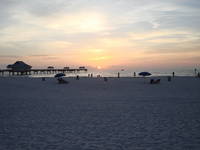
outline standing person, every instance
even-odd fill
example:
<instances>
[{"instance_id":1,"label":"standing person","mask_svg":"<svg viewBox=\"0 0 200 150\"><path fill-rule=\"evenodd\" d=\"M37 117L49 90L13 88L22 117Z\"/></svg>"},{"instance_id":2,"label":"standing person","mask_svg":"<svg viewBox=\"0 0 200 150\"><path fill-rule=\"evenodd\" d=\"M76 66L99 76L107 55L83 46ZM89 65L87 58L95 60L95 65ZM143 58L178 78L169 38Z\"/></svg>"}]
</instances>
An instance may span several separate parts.
<instances>
[{"instance_id":1,"label":"standing person","mask_svg":"<svg viewBox=\"0 0 200 150\"><path fill-rule=\"evenodd\" d=\"M175 76L175 72L173 72L172 74L173 78Z\"/></svg>"},{"instance_id":2,"label":"standing person","mask_svg":"<svg viewBox=\"0 0 200 150\"><path fill-rule=\"evenodd\" d=\"M79 80L79 75L77 75L76 78L76 80Z\"/></svg>"},{"instance_id":3,"label":"standing person","mask_svg":"<svg viewBox=\"0 0 200 150\"><path fill-rule=\"evenodd\" d=\"M136 77L136 72L134 72L134 77Z\"/></svg>"},{"instance_id":4,"label":"standing person","mask_svg":"<svg viewBox=\"0 0 200 150\"><path fill-rule=\"evenodd\" d=\"M104 82L107 82L108 81L107 77L104 77Z\"/></svg>"},{"instance_id":5,"label":"standing person","mask_svg":"<svg viewBox=\"0 0 200 150\"><path fill-rule=\"evenodd\" d=\"M168 76L167 79L169 83L171 80L171 76Z\"/></svg>"},{"instance_id":6,"label":"standing person","mask_svg":"<svg viewBox=\"0 0 200 150\"><path fill-rule=\"evenodd\" d=\"M197 75L197 69L196 68L194 69L195 75L196 77Z\"/></svg>"},{"instance_id":7,"label":"standing person","mask_svg":"<svg viewBox=\"0 0 200 150\"><path fill-rule=\"evenodd\" d=\"M197 77L200 77L200 72L198 72Z\"/></svg>"},{"instance_id":8,"label":"standing person","mask_svg":"<svg viewBox=\"0 0 200 150\"><path fill-rule=\"evenodd\" d=\"M118 71L118 78L120 78L120 73Z\"/></svg>"}]
</instances>

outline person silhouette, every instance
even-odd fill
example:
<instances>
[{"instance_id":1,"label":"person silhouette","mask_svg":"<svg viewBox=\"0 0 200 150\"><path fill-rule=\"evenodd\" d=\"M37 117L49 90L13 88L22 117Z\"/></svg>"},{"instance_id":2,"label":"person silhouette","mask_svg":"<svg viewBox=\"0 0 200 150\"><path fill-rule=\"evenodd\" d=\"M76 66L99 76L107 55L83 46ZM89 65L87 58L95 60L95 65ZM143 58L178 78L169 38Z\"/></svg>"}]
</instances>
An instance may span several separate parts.
<instances>
[{"instance_id":1,"label":"person silhouette","mask_svg":"<svg viewBox=\"0 0 200 150\"><path fill-rule=\"evenodd\" d=\"M76 80L79 80L80 79L78 74L76 77Z\"/></svg>"},{"instance_id":2,"label":"person silhouette","mask_svg":"<svg viewBox=\"0 0 200 150\"><path fill-rule=\"evenodd\" d=\"M134 72L134 77L136 77L136 72Z\"/></svg>"},{"instance_id":3,"label":"person silhouette","mask_svg":"<svg viewBox=\"0 0 200 150\"><path fill-rule=\"evenodd\" d=\"M104 81L107 82L108 81L107 77L104 77Z\"/></svg>"},{"instance_id":4,"label":"person silhouette","mask_svg":"<svg viewBox=\"0 0 200 150\"><path fill-rule=\"evenodd\" d=\"M120 73L118 71L118 78L120 78Z\"/></svg>"},{"instance_id":5,"label":"person silhouette","mask_svg":"<svg viewBox=\"0 0 200 150\"><path fill-rule=\"evenodd\" d=\"M194 71L196 77L197 74L197 69L195 67Z\"/></svg>"}]
</instances>

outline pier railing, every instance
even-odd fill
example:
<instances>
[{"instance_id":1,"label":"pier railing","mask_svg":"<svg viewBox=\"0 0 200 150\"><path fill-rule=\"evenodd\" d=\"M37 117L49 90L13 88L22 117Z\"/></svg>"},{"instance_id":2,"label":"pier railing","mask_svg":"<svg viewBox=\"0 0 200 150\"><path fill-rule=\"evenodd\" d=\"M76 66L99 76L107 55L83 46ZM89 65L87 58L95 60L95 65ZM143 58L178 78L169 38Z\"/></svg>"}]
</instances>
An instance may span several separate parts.
<instances>
[{"instance_id":1,"label":"pier railing","mask_svg":"<svg viewBox=\"0 0 200 150\"><path fill-rule=\"evenodd\" d=\"M87 72L87 69L85 68L80 68L78 69L38 69L22 70L14 70L6 69L0 70L0 75L8 74L9 75L24 75L39 74L53 74L62 72L63 73L71 73L75 72L73 73L82 72Z\"/></svg>"}]
</instances>

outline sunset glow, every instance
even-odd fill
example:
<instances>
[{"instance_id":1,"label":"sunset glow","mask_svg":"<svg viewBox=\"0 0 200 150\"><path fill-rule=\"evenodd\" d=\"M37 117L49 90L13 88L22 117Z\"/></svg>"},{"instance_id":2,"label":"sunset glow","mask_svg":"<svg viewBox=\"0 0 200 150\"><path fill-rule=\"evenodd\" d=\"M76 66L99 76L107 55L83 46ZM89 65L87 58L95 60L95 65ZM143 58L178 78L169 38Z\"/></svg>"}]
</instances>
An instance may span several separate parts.
<instances>
[{"instance_id":1,"label":"sunset glow","mask_svg":"<svg viewBox=\"0 0 200 150\"><path fill-rule=\"evenodd\" d=\"M200 55L200 32L199 28L200 24L199 19L200 15L199 10L200 3L196 0L186 1L163 1L141 0L140 2L127 0L123 1L94 1L90 3L84 0L67 1L61 0L42 2L38 0L33 2L28 0L19 3L9 2L2 2L0 11L1 15L0 46L0 60L1 68L5 68L7 64L20 60L26 61L34 67L45 67L51 65L59 67L70 66L80 66L84 65L98 69L125 66L132 68L146 67L153 68L187 67L192 68L199 65Z\"/></svg>"},{"instance_id":2,"label":"sunset glow","mask_svg":"<svg viewBox=\"0 0 200 150\"><path fill-rule=\"evenodd\" d=\"M96 68L100 70L102 67L100 66L96 66L98 67Z\"/></svg>"}]
</instances>

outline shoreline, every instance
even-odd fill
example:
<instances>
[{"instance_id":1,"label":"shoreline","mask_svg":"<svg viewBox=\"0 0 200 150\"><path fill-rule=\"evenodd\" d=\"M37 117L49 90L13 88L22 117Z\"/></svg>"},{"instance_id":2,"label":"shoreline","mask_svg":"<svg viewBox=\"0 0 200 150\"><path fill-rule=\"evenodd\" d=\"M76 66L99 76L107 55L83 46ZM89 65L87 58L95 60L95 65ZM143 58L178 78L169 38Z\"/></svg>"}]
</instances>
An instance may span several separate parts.
<instances>
[{"instance_id":1,"label":"shoreline","mask_svg":"<svg viewBox=\"0 0 200 150\"><path fill-rule=\"evenodd\" d=\"M171 75L150 75L152 76L143 77L139 76L133 77L135 76L120 76L120 78L146 78L161 77L173 77L171 78L178 77L191 77L198 78L197 76L191 75L175 75L174 77ZM41 77L50 78L54 78L54 75L44 76L46 75L39 75L35 76L29 75L10 75L12 76L6 75L0 75L0 78L25 78L23 77L30 78L43 78ZM65 78L74 78L78 75L81 78L101 78L105 77L110 78L119 78L116 76L103 76L97 77L98 75L97 76L89 77L85 75L81 75L77 74L76 75L72 75L68 76L66 74Z\"/></svg>"}]
</instances>

